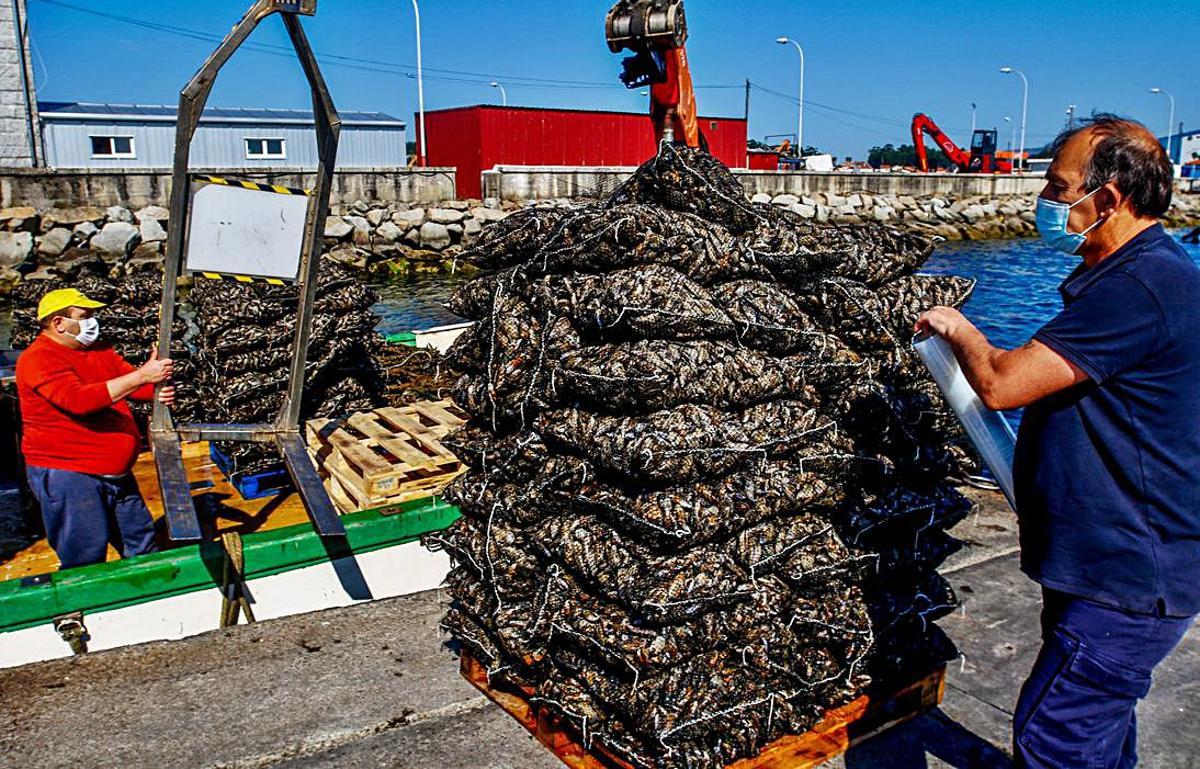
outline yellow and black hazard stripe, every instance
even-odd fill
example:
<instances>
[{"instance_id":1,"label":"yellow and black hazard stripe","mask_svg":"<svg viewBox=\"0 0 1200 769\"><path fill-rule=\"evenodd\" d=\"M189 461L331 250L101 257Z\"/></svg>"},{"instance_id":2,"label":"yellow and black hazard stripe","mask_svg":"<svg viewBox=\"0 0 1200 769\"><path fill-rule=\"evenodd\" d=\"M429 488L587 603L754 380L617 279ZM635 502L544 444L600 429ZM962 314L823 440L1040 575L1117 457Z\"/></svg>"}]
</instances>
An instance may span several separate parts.
<instances>
[{"instance_id":1,"label":"yellow and black hazard stripe","mask_svg":"<svg viewBox=\"0 0 1200 769\"><path fill-rule=\"evenodd\" d=\"M236 187L252 191L256 191L287 195L310 196L311 191L276 185L264 184L242 180L203 175L193 175L194 181L225 186ZM276 278L267 278L234 274L226 274L206 271L195 273L200 276L208 279L247 284L255 283L281 286L287 285L288 281Z\"/></svg>"},{"instance_id":2,"label":"yellow and black hazard stripe","mask_svg":"<svg viewBox=\"0 0 1200 769\"><path fill-rule=\"evenodd\" d=\"M199 276L207 279L246 284L260 284L275 285L279 286L288 285L288 281L276 278L269 278L211 272L204 272L194 273Z\"/></svg>"},{"instance_id":3,"label":"yellow and black hazard stripe","mask_svg":"<svg viewBox=\"0 0 1200 769\"><path fill-rule=\"evenodd\" d=\"M279 185L274 185L221 177L200 175L196 175L192 178L198 182L243 188L247 190L288 195L309 196L312 191L287 187Z\"/></svg>"}]
</instances>

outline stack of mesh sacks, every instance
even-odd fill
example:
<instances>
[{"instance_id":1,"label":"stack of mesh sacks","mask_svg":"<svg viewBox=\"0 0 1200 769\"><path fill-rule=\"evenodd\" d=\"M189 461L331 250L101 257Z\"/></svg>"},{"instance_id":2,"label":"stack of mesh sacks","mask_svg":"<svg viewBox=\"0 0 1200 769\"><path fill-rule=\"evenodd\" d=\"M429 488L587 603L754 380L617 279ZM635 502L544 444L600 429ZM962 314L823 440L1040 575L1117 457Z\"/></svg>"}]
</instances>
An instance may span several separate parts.
<instances>
[{"instance_id":1,"label":"stack of mesh sacks","mask_svg":"<svg viewBox=\"0 0 1200 769\"><path fill-rule=\"evenodd\" d=\"M101 324L101 339L133 365L140 365L147 360L158 340L163 271L161 265L153 263L130 263L120 277L110 278L109 267L99 260L85 262L71 276L25 281L14 289L12 346L16 349L28 348L40 331L36 316L37 304L47 292L64 288L76 288L89 297L108 306L96 312ZM191 420L200 414L198 394L190 384L195 371L190 353L183 340L187 328L182 320L176 319L175 343L171 356L175 363L175 377L178 391L175 412L180 418ZM148 418L151 407L150 403L130 402L131 408L138 417Z\"/></svg>"},{"instance_id":2,"label":"stack of mesh sacks","mask_svg":"<svg viewBox=\"0 0 1200 769\"><path fill-rule=\"evenodd\" d=\"M857 698L870 685L908 684L957 654L932 621L955 607L955 597L935 568L957 545L945 532L970 506L945 479L952 465L945 443L955 424L910 346L912 325L922 308L965 303L972 285L962 279L914 275L932 250L927 241L886 228L819 226L783 210L751 204L733 175L705 152L667 145L608 201L570 211L528 211L490 228L467 257L486 272L457 293L450 309L479 323L450 350L450 363L464 372L454 398L474 419L447 443L471 469L444 492L465 516L448 530L425 538L427 546L448 552L455 564L447 585L453 600L442 627L487 670L493 685L516 684L578 727L589 747L599 741L638 766L718 767L753 754L782 735L807 732L826 710Z\"/></svg>"},{"instance_id":3,"label":"stack of mesh sacks","mask_svg":"<svg viewBox=\"0 0 1200 769\"><path fill-rule=\"evenodd\" d=\"M286 394L298 308L296 287L232 282L197 278L187 298L195 310L197 386L205 404L205 422L248 424L272 422L282 406ZM377 407L383 383L371 355L378 343L375 328L380 320L370 310L378 296L352 273L328 259L321 260L301 411L304 418L333 417ZM223 442L216 447L232 460L234 474L255 474L282 467L276 449L256 444Z\"/></svg>"}]
</instances>

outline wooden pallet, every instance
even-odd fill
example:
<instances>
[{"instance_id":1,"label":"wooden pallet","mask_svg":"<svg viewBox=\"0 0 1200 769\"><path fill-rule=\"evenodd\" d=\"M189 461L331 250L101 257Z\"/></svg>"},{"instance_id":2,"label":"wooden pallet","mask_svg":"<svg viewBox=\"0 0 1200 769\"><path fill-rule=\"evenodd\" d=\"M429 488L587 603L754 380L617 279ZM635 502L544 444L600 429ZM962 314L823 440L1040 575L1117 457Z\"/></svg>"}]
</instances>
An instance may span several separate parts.
<instances>
[{"instance_id":1,"label":"wooden pallet","mask_svg":"<svg viewBox=\"0 0 1200 769\"><path fill-rule=\"evenodd\" d=\"M849 748L893 726L908 720L940 704L944 694L945 672L942 668L895 692L869 693L846 705L830 711L811 731L803 735L786 736L765 747L759 755L730 764L726 769L811 769L845 753ZM532 691L504 684L489 684L486 668L464 651L461 660L461 673L464 678L509 714L565 764L573 769L634 769L633 765L597 741L589 749L584 747L580 733L573 724L544 707L531 703Z\"/></svg>"},{"instance_id":2,"label":"wooden pallet","mask_svg":"<svg viewBox=\"0 0 1200 769\"><path fill-rule=\"evenodd\" d=\"M401 408L384 408L357 414L342 420L311 420L306 426L306 437L310 454L334 502L345 512L384 507L437 492L465 469L457 457L442 445L441 439L464 424L468 416L449 401L424 402Z\"/></svg>"}]
</instances>

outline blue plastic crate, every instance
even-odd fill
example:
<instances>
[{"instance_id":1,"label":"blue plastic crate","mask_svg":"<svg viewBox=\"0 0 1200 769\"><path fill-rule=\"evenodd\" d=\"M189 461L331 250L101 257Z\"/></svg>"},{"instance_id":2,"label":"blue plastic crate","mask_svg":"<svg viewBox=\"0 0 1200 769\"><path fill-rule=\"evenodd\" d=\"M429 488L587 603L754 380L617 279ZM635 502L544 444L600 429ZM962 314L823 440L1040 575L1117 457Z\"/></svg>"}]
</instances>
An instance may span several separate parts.
<instances>
[{"instance_id":1,"label":"blue plastic crate","mask_svg":"<svg viewBox=\"0 0 1200 769\"><path fill-rule=\"evenodd\" d=\"M231 484L245 500L254 500L278 495L291 489L291 480L286 468L254 474L238 473L234 471L233 460L218 449L215 444L210 444L210 456L215 463Z\"/></svg>"}]
</instances>

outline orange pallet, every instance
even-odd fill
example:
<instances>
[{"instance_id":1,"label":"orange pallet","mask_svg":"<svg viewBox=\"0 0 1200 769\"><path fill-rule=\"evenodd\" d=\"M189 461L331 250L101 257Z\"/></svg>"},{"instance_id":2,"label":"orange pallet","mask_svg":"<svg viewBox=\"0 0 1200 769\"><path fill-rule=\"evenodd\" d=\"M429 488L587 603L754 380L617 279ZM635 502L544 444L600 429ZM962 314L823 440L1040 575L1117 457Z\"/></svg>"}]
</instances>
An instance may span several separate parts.
<instances>
[{"instance_id":1,"label":"orange pallet","mask_svg":"<svg viewBox=\"0 0 1200 769\"><path fill-rule=\"evenodd\" d=\"M939 705L944 695L945 671L944 667L886 696L871 692L848 704L830 711L811 731L803 735L785 736L765 747L759 755L730 764L726 769L811 769L845 753L848 749L893 726L915 717ZM461 658L461 673L464 678L516 720L567 766L577 769L635 769L634 765L596 741L590 749L585 748L579 731L573 724L546 708L530 702L532 691L504 684L490 685L486 669L465 651Z\"/></svg>"}]
</instances>

